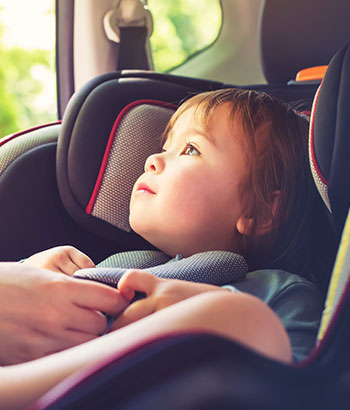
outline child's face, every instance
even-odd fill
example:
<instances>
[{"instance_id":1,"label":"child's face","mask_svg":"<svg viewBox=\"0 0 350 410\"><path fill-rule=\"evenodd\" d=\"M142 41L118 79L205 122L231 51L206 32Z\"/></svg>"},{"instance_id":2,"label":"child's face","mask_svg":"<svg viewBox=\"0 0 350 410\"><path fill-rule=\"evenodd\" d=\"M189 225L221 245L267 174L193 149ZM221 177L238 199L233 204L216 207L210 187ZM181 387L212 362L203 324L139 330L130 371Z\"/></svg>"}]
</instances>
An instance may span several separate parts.
<instances>
[{"instance_id":1,"label":"child's face","mask_svg":"<svg viewBox=\"0 0 350 410\"><path fill-rule=\"evenodd\" d=\"M135 183L130 201L130 226L139 234L159 249L172 256L178 253L184 256L210 250L224 250L235 251L237 230L236 225L244 213L239 192L239 185L245 169L245 161L239 141L239 120L230 118L230 108L228 104L224 104L215 110L206 130L201 125L194 115L194 109L191 108L184 112L175 123L163 148L162 153L152 155L147 159L144 172Z\"/></svg>"}]
</instances>

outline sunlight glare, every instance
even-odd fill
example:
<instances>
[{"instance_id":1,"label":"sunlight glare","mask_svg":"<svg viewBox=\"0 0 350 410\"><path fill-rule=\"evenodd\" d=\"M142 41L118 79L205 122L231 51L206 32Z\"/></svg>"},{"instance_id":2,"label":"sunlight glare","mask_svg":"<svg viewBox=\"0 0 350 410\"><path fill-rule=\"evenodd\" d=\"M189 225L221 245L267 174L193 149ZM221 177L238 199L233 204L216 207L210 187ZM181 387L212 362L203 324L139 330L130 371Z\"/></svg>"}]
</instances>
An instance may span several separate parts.
<instances>
[{"instance_id":1,"label":"sunlight glare","mask_svg":"<svg viewBox=\"0 0 350 410\"><path fill-rule=\"evenodd\" d=\"M27 49L39 48L52 50L55 43L55 24L53 14L49 12L53 5L53 0L37 0L33 1L23 0L0 0L0 20L4 27L2 42L5 46L10 47L18 46Z\"/></svg>"}]
</instances>

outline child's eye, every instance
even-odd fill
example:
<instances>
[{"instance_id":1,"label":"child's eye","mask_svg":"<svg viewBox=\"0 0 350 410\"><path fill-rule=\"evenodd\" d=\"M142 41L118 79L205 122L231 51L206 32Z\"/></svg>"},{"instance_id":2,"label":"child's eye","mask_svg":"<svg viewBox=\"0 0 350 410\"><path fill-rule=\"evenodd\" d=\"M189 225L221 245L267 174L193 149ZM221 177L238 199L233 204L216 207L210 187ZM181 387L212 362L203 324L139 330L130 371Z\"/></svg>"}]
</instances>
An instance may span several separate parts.
<instances>
[{"instance_id":1,"label":"child's eye","mask_svg":"<svg viewBox=\"0 0 350 410\"><path fill-rule=\"evenodd\" d=\"M191 156L196 155L194 156L199 156L200 154L199 150L190 143L187 143L185 147L181 153L181 155L187 155Z\"/></svg>"}]
</instances>

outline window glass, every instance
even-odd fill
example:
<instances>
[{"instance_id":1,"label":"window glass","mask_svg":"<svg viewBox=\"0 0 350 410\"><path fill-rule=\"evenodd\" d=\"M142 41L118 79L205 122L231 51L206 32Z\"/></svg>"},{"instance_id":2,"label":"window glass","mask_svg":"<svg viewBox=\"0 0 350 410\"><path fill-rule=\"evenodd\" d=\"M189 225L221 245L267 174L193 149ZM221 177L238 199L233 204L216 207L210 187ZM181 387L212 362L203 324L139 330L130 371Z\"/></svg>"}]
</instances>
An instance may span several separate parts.
<instances>
[{"instance_id":1,"label":"window glass","mask_svg":"<svg viewBox=\"0 0 350 410\"><path fill-rule=\"evenodd\" d=\"M191 56L210 45L217 37L219 33L222 21L221 8L219 0L178 0L174 1L154 0L148 0L148 6L153 15L154 29L151 39L152 52L155 69L156 71L165 72L183 63Z\"/></svg>"},{"instance_id":2,"label":"window glass","mask_svg":"<svg viewBox=\"0 0 350 410\"><path fill-rule=\"evenodd\" d=\"M56 84L54 64L55 35L54 0L0 0L0 132L0 137L24 129L40 124L57 120L56 103Z\"/></svg>"}]
</instances>

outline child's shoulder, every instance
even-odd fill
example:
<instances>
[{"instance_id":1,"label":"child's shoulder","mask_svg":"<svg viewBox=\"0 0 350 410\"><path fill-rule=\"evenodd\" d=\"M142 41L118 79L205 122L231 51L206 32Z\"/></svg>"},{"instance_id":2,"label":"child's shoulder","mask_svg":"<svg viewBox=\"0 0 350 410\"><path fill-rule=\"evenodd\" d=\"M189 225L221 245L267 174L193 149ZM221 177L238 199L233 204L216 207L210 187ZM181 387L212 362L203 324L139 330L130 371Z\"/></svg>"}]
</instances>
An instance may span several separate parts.
<instances>
[{"instance_id":1,"label":"child's shoulder","mask_svg":"<svg viewBox=\"0 0 350 410\"><path fill-rule=\"evenodd\" d=\"M322 303L322 296L317 286L299 275L280 270L266 269L247 273L244 279L234 284L235 287L240 290L254 295L265 301L267 304L272 305L276 303L283 298L295 298L295 300L312 296L312 298Z\"/></svg>"},{"instance_id":2,"label":"child's shoulder","mask_svg":"<svg viewBox=\"0 0 350 410\"><path fill-rule=\"evenodd\" d=\"M314 346L323 309L324 301L321 293L316 285L297 275L280 270L261 270L248 273L244 279L238 282L234 283L235 288L241 291L249 293L261 299L270 306L280 319L285 327L290 338L293 350L294 359L297 361L305 359Z\"/></svg>"}]
</instances>

